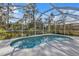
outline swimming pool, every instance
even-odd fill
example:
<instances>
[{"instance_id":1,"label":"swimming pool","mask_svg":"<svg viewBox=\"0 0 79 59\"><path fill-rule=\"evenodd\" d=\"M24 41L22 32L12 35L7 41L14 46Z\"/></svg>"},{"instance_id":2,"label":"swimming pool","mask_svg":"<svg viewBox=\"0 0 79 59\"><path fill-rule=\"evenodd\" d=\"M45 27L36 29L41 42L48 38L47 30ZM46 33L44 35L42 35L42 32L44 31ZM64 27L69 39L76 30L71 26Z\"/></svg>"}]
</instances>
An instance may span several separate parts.
<instances>
[{"instance_id":1,"label":"swimming pool","mask_svg":"<svg viewBox=\"0 0 79 59\"><path fill-rule=\"evenodd\" d=\"M13 48L18 48L22 49L27 48L33 48L40 45L41 44L46 43L50 41L56 41L56 40L61 42L62 41L73 40L71 38L61 35L41 35L37 36L34 36L22 38L15 40L12 42L11 42L10 46L15 47Z\"/></svg>"}]
</instances>

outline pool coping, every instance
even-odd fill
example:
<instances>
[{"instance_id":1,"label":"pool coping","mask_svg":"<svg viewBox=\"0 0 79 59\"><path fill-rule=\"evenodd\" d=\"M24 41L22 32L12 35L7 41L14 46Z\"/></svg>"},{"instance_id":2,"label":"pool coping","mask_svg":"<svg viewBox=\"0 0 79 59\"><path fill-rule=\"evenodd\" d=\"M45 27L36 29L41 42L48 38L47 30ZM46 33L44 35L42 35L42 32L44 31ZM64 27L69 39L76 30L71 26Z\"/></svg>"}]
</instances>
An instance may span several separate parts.
<instances>
[{"instance_id":1,"label":"pool coping","mask_svg":"<svg viewBox=\"0 0 79 59\"><path fill-rule=\"evenodd\" d=\"M40 35L36 35L26 36L22 37L12 38L14 40L23 38L27 38L39 36L48 35L59 35L60 36L71 37L67 35L57 34L38 34Z\"/></svg>"},{"instance_id":2,"label":"pool coping","mask_svg":"<svg viewBox=\"0 0 79 59\"><path fill-rule=\"evenodd\" d=\"M44 34L34 35L21 37L13 38L5 40L0 40L0 42L10 40L10 44L9 45L14 41L17 40L21 40L23 38L29 38L38 36L49 35L56 35L68 37L72 39L73 39L72 36L64 35L58 34L54 34L50 33L48 34Z\"/></svg>"},{"instance_id":3,"label":"pool coping","mask_svg":"<svg viewBox=\"0 0 79 59\"><path fill-rule=\"evenodd\" d=\"M71 37L65 35L55 34L43 34L41 35L35 35L23 37L15 38L15 39L11 41L9 45L11 46L12 44L13 43L17 41L22 41L20 40L25 39L35 37L39 37L49 35L55 35L65 37L72 39Z\"/></svg>"},{"instance_id":4,"label":"pool coping","mask_svg":"<svg viewBox=\"0 0 79 59\"><path fill-rule=\"evenodd\" d=\"M66 36L66 37L69 37L75 40L78 40L79 43L79 40L78 39L79 37L77 38L74 36L61 35L61 34L41 34L41 35L32 35L33 36L19 37L19 38L12 38L12 39L8 39L8 40L1 40L1 41L9 41L9 43L11 43L12 41L17 40L22 38L29 38L29 37L42 36L42 35L60 35L60 36ZM1 52L0 52L1 54L0 55L4 55L4 54L7 54L12 52L14 48L10 46L10 44L8 44L8 46L5 46L0 49ZM3 43L4 45L6 45L6 43L5 44ZM4 49L6 50L4 51ZM9 41L10 40L10 41ZM28 50L28 49L27 49ZM10 54L9 55L10 55Z\"/></svg>"}]
</instances>

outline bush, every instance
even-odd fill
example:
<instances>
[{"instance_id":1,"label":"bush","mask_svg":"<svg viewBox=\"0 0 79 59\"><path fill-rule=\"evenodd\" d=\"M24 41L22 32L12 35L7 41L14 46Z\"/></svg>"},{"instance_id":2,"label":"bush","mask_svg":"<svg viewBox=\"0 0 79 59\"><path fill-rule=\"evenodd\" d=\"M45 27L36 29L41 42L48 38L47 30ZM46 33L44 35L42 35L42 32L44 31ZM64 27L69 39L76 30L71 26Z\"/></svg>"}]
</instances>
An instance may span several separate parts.
<instances>
[{"instance_id":1,"label":"bush","mask_svg":"<svg viewBox=\"0 0 79 59\"><path fill-rule=\"evenodd\" d=\"M0 28L0 40L2 40L6 38L6 30L2 28Z\"/></svg>"}]
</instances>

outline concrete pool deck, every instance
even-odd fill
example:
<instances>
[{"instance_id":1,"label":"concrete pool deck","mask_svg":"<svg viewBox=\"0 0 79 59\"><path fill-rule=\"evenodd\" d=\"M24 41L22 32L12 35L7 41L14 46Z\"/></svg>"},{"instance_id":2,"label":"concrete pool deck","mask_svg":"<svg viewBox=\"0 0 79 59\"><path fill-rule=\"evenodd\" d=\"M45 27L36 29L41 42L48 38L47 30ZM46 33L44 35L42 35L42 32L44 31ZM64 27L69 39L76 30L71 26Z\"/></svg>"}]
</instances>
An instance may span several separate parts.
<instances>
[{"instance_id":1,"label":"concrete pool deck","mask_svg":"<svg viewBox=\"0 0 79 59\"><path fill-rule=\"evenodd\" d=\"M34 48L30 49L15 49L14 53L12 53L14 48L10 46L11 41L15 39L7 40L0 40L0 56L12 56L10 55L15 56L79 56L79 37L72 36L71 38L74 40L67 41L63 41L61 42L57 41L53 42L53 41L43 44L41 44L38 46Z\"/></svg>"}]
</instances>

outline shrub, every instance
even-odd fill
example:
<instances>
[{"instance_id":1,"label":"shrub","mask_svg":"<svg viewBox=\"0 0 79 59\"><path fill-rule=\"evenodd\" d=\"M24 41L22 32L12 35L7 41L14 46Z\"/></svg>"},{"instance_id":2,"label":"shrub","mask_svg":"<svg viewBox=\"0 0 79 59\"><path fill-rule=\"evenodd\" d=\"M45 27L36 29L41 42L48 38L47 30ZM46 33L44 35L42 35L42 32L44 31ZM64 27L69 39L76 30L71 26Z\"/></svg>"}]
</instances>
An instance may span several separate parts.
<instances>
[{"instance_id":1,"label":"shrub","mask_svg":"<svg viewBox=\"0 0 79 59\"><path fill-rule=\"evenodd\" d=\"M6 30L2 28L0 28L0 40L1 40L5 39L6 35Z\"/></svg>"}]
</instances>

